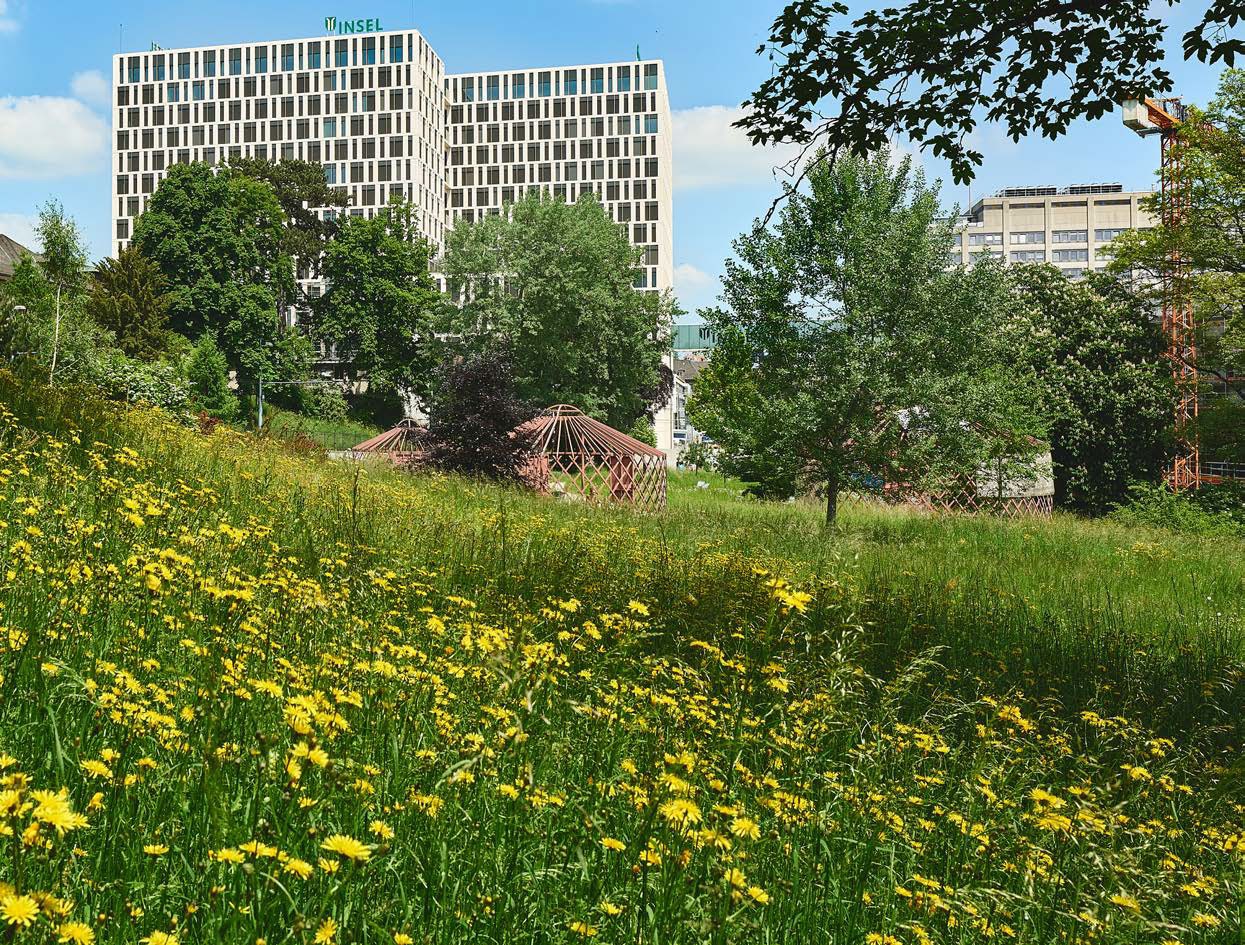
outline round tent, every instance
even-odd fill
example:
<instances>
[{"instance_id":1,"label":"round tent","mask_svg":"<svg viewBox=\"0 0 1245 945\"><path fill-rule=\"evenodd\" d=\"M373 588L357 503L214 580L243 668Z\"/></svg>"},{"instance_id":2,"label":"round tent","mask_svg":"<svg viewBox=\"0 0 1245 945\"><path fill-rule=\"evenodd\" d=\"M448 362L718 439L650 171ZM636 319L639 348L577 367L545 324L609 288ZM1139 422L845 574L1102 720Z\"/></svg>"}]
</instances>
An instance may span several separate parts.
<instances>
[{"instance_id":1,"label":"round tent","mask_svg":"<svg viewBox=\"0 0 1245 945\"><path fill-rule=\"evenodd\" d=\"M555 405L519 428L518 432L531 438L533 457L525 478L539 491L580 497L585 501L621 501L648 508L663 508L666 501L666 456L661 451L588 416L571 405Z\"/></svg>"},{"instance_id":2,"label":"round tent","mask_svg":"<svg viewBox=\"0 0 1245 945\"><path fill-rule=\"evenodd\" d=\"M427 444L428 430L413 419L405 418L394 427L354 446L349 452L352 458L358 459L370 456L382 456L397 465L409 465L419 462L423 457Z\"/></svg>"}]
</instances>

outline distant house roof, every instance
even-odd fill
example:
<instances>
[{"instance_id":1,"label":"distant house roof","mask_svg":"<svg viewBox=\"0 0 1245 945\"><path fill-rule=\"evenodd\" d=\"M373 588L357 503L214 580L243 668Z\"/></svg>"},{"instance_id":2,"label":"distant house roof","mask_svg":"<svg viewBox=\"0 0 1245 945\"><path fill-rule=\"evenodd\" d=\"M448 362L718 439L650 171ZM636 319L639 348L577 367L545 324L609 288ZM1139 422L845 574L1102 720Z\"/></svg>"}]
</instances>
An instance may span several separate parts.
<instances>
[{"instance_id":1,"label":"distant house roof","mask_svg":"<svg viewBox=\"0 0 1245 945\"><path fill-rule=\"evenodd\" d=\"M10 279L16 265L24 255L29 255L39 258L36 253L0 232L0 281Z\"/></svg>"}]
</instances>

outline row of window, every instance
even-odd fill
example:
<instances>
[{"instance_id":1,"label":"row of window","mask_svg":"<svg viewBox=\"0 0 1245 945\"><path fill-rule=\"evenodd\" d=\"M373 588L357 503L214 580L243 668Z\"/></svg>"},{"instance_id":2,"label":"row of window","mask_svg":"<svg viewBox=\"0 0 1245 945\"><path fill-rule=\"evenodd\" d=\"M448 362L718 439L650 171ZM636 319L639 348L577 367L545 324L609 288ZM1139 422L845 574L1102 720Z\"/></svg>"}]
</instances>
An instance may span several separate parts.
<instances>
[{"instance_id":1,"label":"row of window","mask_svg":"<svg viewBox=\"0 0 1245 945\"><path fill-rule=\"evenodd\" d=\"M123 108L132 105L154 105L185 100L201 101L211 97L221 99L316 94L324 92L400 87L412 87L410 67L406 67L405 79L401 68L394 70L387 66L372 70L359 69L306 73L300 73L296 76L246 77L240 80L222 79L213 80L199 79L192 81L117 87L115 104Z\"/></svg>"},{"instance_id":2,"label":"row of window","mask_svg":"<svg viewBox=\"0 0 1245 945\"><path fill-rule=\"evenodd\" d=\"M452 76L447 79L447 88L454 102L492 101L522 99L531 96L545 98L562 95L599 94L637 90L652 91L658 89L658 67L655 62L636 66L626 65L510 73L479 76Z\"/></svg>"},{"instance_id":3,"label":"row of window","mask_svg":"<svg viewBox=\"0 0 1245 945\"><path fill-rule=\"evenodd\" d=\"M451 105L449 113L450 125L477 124L518 119L537 120L543 118L587 117L594 114L601 115L654 112L658 109L656 94L637 93L630 96L609 95L602 97L557 98L546 101L528 101L525 108L523 103L507 102L470 105Z\"/></svg>"},{"instance_id":4,"label":"row of window","mask_svg":"<svg viewBox=\"0 0 1245 945\"><path fill-rule=\"evenodd\" d=\"M1088 242L1088 230L1052 230L1051 235L1051 243L1081 243ZM1009 233L1009 242L1013 245L1042 244L1046 242L1045 231L1022 231ZM1003 233L969 233L968 246L990 246L1003 245ZM1110 242L1131 228L1099 228L1094 230L1094 238L1096 242ZM957 247L961 245L962 235L956 232L953 237L953 244Z\"/></svg>"},{"instance_id":5,"label":"row of window","mask_svg":"<svg viewBox=\"0 0 1245 945\"><path fill-rule=\"evenodd\" d=\"M1086 249L1057 249L1051 251L1051 261L1057 262L1088 261L1090 252ZM1012 251L1009 258L1013 262L1046 262L1046 250L1025 250L1023 251Z\"/></svg>"},{"instance_id":6,"label":"row of window","mask_svg":"<svg viewBox=\"0 0 1245 945\"><path fill-rule=\"evenodd\" d=\"M326 67L340 68L415 61L414 34L287 43L130 56L121 58L118 78L121 83L162 82L168 79L210 78L220 75L264 74L270 72L285 72ZM420 38L421 60L434 65L439 74L444 66Z\"/></svg>"}]
</instances>

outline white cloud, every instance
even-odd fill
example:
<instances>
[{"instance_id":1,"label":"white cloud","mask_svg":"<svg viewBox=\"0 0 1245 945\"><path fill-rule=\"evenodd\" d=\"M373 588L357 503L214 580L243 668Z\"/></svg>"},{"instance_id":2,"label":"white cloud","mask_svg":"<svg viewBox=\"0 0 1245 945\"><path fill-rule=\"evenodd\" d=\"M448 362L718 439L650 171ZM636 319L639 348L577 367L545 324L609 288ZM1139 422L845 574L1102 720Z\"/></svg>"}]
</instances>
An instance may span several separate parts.
<instances>
[{"instance_id":1,"label":"white cloud","mask_svg":"<svg viewBox=\"0 0 1245 945\"><path fill-rule=\"evenodd\" d=\"M721 289L719 278L702 270L689 262L677 266L674 271L674 286L675 292L683 308L690 313L702 308L714 306Z\"/></svg>"},{"instance_id":2,"label":"white cloud","mask_svg":"<svg viewBox=\"0 0 1245 945\"><path fill-rule=\"evenodd\" d=\"M744 130L732 126L744 113L743 108L718 105L677 110L673 114L675 189L682 190L746 186L773 187L774 168L789 161L799 153L799 147L792 145L766 147L752 146Z\"/></svg>"},{"instance_id":3,"label":"white cloud","mask_svg":"<svg viewBox=\"0 0 1245 945\"><path fill-rule=\"evenodd\" d=\"M13 15L17 10L9 11L8 0L0 0L0 34L16 32L19 28L19 24Z\"/></svg>"},{"instance_id":4,"label":"white cloud","mask_svg":"<svg viewBox=\"0 0 1245 945\"><path fill-rule=\"evenodd\" d=\"M82 173L102 166L107 142L107 128L104 121L79 101L63 97L30 96L26 97L0 97L0 179L48 179Z\"/></svg>"},{"instance_id":5,"label":"white cloud","mask_svg":"<svg viewBox=\"0 0 1245 945\"><path fill-rule=\"evenodd\" d=\"M37 251L41 248L35 231L37 223L36 217L13 213L0 213L0 232L31 250Z\"/></svg>"},{"instance_id":6,"label":"white cloud","mask_svg":"<svg viewBox=\"0 0 1245 945\"><path fill-rule=\"evenodd\" d=\"M75 74L72 80L71 86L74 96L90 104L101 106L106 106L110 104L111 96L111 90L108 82L102 73L96 69Z\"/></svg>"}]
</instances>

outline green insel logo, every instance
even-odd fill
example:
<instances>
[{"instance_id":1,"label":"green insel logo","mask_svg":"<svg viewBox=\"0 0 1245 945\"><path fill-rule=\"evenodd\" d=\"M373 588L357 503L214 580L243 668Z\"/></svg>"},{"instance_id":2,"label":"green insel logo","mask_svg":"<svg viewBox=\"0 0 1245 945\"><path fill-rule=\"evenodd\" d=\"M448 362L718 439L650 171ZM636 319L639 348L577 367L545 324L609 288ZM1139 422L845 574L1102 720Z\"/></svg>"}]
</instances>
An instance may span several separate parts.
<instances>
[{"instance_id":1,"label":"green insel logo","mask_svg":"<svg viewBox=\"0 0 1245 945\"><path fill-rule=\"evenodd\" d=\"M346 19L340 20L334 16L327 16L324 21L327 32L341 35L359 33L384 31L379 18L357 19Z\"/></svg>"}]
</instances>

